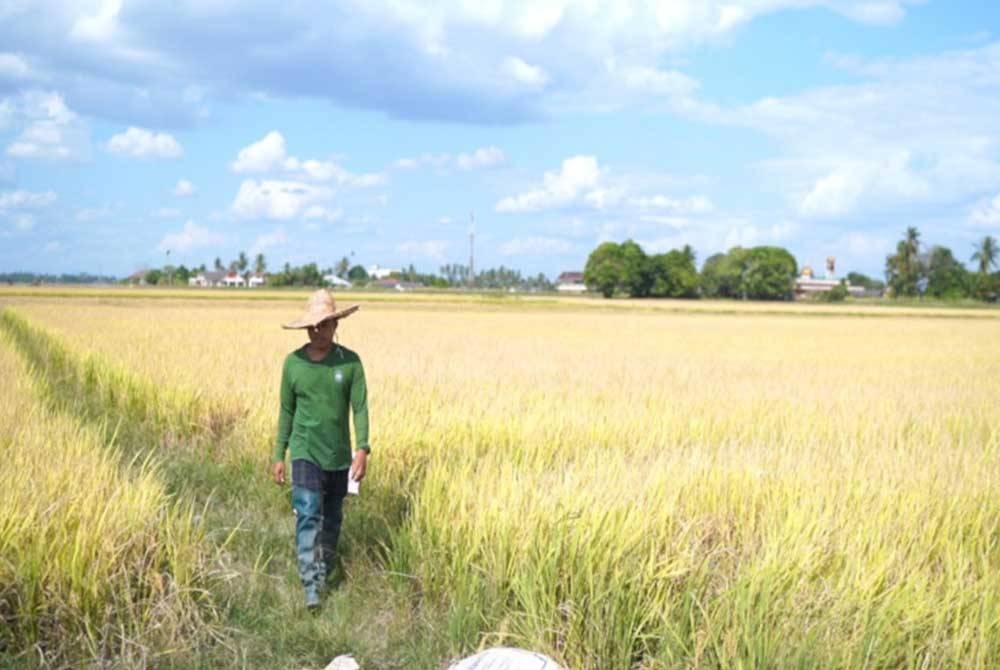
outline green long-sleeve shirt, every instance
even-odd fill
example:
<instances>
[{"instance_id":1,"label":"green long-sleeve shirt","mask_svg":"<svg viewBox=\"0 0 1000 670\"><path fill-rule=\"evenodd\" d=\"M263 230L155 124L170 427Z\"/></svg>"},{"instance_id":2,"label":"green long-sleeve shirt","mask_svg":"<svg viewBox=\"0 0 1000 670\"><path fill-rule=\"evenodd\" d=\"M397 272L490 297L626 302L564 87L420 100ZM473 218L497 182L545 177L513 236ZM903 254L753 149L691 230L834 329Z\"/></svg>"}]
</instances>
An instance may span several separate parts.
<instances>
[{"instance_id":1,"label":"green long-sleeve shirt","mask_svg":"<svg viewBox=\"0 0 1000 670\"><path fill-rule=\"evenodd\" d=\"M345 347L335 345L322 361L314 362L309 359L303 347L288 354L283 365L280 395L280 410L277 441L274 451L274 461L284 460L286 450L290 449L292 460L305 459L325 470L338 470L350 467L352 457L348 413L349 405L353 412L356 449L370 450L368 439L368 416L366 382L362 364L358 355Z\"/></svg>"}]
</instances>

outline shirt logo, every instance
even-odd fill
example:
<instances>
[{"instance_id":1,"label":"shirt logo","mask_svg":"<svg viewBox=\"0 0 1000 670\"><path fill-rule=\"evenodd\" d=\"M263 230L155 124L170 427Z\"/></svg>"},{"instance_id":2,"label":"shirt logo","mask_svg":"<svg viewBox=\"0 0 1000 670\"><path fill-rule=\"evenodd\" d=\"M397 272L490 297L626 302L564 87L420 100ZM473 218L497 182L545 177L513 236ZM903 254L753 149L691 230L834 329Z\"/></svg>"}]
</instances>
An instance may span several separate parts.
<instances>
[{"instance_id":1,"label":"shirt logo","mask_svg":"<svg viewBox=\"0 0 1000 670\"><path fill-rule=\"evenodd\" d=\"M342 383L343 381L343 374L340 370L336 370L334 374L334 378L337 383Z\"/></svg>"}]
</instances>

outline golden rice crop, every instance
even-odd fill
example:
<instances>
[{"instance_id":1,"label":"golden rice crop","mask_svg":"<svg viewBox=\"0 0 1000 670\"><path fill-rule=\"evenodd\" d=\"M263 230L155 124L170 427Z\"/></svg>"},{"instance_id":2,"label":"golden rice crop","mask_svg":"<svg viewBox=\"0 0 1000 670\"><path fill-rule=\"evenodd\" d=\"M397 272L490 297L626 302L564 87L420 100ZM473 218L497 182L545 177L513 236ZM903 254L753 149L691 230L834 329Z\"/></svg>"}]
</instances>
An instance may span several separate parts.
<instances>
[{"instance_id":1,"label":"golden rice crop","mask_svg":"<svg viewBox=\"0 0 1000 670\"><path fill-rule=\"evenodd\" d=\"M969 318L894 316L886 311L871 319L815 313L757 314L670 313L664 310L542 309L378 303L342 323L339 337L366 362L375 453L366 509L376 515L403 491L410 514L393 531L387 562L394 572L409 574L422 596L452 608L448 626L456 647L499 641L544 649L576 668L762 667L990 667L1000 664L1000 318L988 311ZM295 303L34 301L20 303L17 310L63 335L79 352L96 351L164 386L232 400L246 412L246 433L229 448L260 455L262 478L274 432L280 360L303 336L277 327L297 311Z\"/></svg>"},{"instance_id":2,"label":"golden rice crop","mask_svg":"<svg viewBox=\"0 0 1000 670\"><path fill-rule=\"evenodd\" d=\"M59 666L114 660L135 666L148 664L161 655L183 652L211 633L209 599L204 589L206 561L200 532L193 522L191 511L170 501L150 462L123 467L95 429L83 426L67 414L43 406L36 397L32 375L14 355L11 340L0 331L0 427L0 458L3 462L4 481L0 489L0 640L8 653L24 652L29 659Z\"/></svg>"}]
</instances>

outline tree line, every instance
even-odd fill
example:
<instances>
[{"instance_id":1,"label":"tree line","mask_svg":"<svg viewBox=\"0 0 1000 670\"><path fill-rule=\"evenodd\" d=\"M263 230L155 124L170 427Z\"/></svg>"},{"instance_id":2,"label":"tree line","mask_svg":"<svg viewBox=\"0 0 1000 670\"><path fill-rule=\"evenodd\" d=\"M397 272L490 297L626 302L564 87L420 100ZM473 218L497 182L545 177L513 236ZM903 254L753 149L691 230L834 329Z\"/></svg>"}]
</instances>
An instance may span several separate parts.
<instances>
[{"instance_id":1,"label":"tree line","mask_svg":"<svg viewBox=\"0 0 1000 670\"><path fill-rule=\"evenodd\" d=\"M452 288L463 287L487 290L549 291L554 289L553 283L542 273L532 276L523 276L520 271L502 265L497 268L486 268L470 277L468 265L447 264L440 267L438 273L421 273L411 264L407 267L393 272L386 278L436 288ZM361 288L371 285L376 281L361 264L354 264L345 256L332 266L322 268L315 262L294 266L286 262L282 268L267 275L267 284L272 287L318 287L328 284L324 277L335 276ZM208 270L205 264L190 268L183 265L173 266L168 264L161 268L147 269L142 276L146 284L187 284L190 278ZM247 254L241 251L235 259L226 264L217 256L213 264L214 270L220 272L236 272L248 280L251 273L264 274L268 267L266 257L261 253L257 254L252 265Z\"/></svg>"},{"instance_id":2,"label":"tree line","mask_svg":"<svg viewBox=\"0 0 1000 670\"><path fill-rule=\"evenodd\" d=\"M955 257L951 249L940 245L923 247L917 227L908 227L904 236L897 244L895 253L886 257L885 271L888 288L894 297L920 297L925 296L943 299L954 299L969 298L985 300L995 300L1000 292L1000 272L990 273L1000 262L1000 249L995 238L988 235L976 244L970 259L974 264L974 270L969 270Z\"/></svg>"},{"instance_id":3,"label":"tree line","mask_svg":"<svg viewBox=\"0 0 1000 670\"><path fill-rule=\"evenodd\" d=\"M614 296L684 298L726 298L750 300L788 300L793 298L798 266L796 259L788 250L777 246L735 247L707 258L699 273L694 250L688 245L665 253L648 255L633 239L621 243L604 242L589 254L583 275L587 288L608 298ZM995 301L1000 291L1000 272L991 272L1000 261L996 239L988 235L976 245L970 260L977 265L975 270L969 271L948 248L938 245L922 250L918 229L909 227L894 253L886 257L885 282L851 271L845 279L853 285L897 297L930 297L944 299L972 298ZM840 285L818 297L824 300L843 300L849 295L844 281Z\"/></svg>"}]
</instances>

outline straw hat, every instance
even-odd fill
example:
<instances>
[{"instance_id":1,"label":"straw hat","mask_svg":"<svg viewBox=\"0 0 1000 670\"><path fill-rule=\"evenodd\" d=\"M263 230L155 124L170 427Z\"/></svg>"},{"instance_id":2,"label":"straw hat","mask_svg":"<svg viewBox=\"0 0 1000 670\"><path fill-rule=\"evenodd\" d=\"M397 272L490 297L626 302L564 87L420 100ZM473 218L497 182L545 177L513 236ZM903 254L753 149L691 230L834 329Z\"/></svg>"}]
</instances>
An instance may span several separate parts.
<instances>
[{"instance_id":1,"label":"straw hat","mask_svg":"<svg viewBox=\"0 0 1000 670\"><path fill-rule=\"evenodd\" d=\"M316 290L308 299L306 310L299 319L281 325L287 329L300 329L318 325L320 323L329 319L338 319L348 316L358 310L360 306L356 304L338 311L333 296L325 289Z\"/></svg>"}]
</instances>

